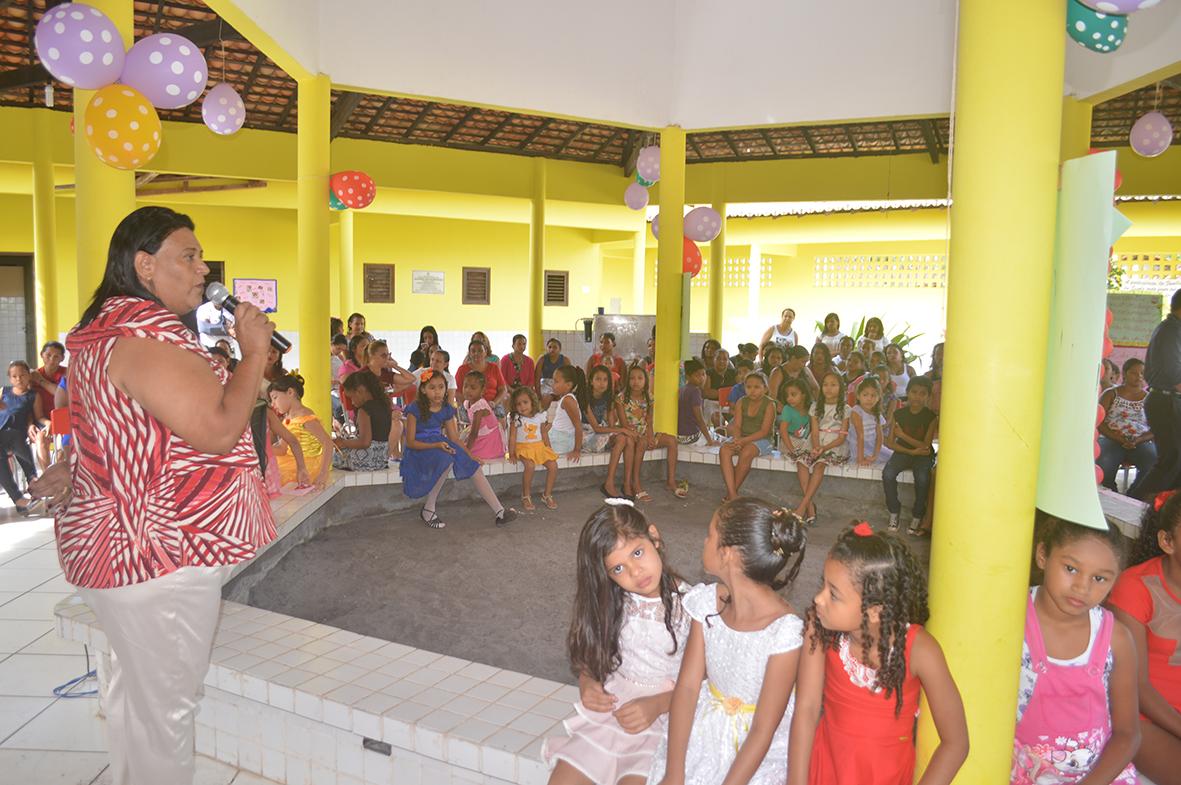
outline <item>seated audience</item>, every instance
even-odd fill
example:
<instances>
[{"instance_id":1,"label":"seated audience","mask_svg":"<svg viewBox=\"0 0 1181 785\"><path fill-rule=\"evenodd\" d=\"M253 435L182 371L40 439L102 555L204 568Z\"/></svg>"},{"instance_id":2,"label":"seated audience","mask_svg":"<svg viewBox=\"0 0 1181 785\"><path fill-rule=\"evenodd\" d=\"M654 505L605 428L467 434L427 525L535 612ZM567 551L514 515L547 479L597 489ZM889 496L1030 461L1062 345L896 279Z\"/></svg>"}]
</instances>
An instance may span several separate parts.
<instances>
[{"instance_id":1,"label":"seated audience","mask_svg":"<svg viewBox=\"0 0 1181 785\"><path fill-rule=\"evenodd\" d=\"M469 362L465 363L459 367L455 374L455 379L459 387L463 386L464 379L469 371L475 370L481 372L485 378L484 396L490 403L498 419L505 418L505 411L504 404L510 392L501 375L498 365L488 358L487 348L483 342L474 338L468 346L468 354Z\"/></svg>"},{"instance_id":2,"label":"seated audience","mask_svg":"<svg viewBox=\"0 0 1181 785\"><path fill-rule=\"evenodd\" d=\"M787 351L787 358L783 365L773 371L770 377L770 388L773 392L773 397L778 401L780 409L785 400L785 386L787 381L791 379L800 379L807 384L814 399L819 395L819 383L806 366L810 353L807 349L801 346L792 346Z\"/></svg>"},{"instance_id":3,"label":"seated audience","mask_svg":"<svg viewBox=\"0 0 1181 785\"><path fill-rule=\"evenodd\" d=\"M341 388L343 395L348 397L355 412L356 435L351 438L336 437L333 441L335 448L332 459L333 467L356 471L373 471L384 470L389 466L390 438L392 419L391 402L383 386L372 373L354 372L345 378Z\"/></svg>"},{"instance_id":4,"label":"seated audience","mask_svg":"<svg viewBox=\"0 0 1181 785\"><path fill-rule=\"evenodd\" d=\"M713 446L719 444L713 437L703 412L703 392L706 382L706 374L705 369L699 360L692 359L685 362L686 383L681 389L678 406L678 428L677 443L688 446L697 442L703 437L708 445Z\"/></svg>"},{"instance_id":5,"label":"seated audience","mask_svg":"<svg viewBox=\"0 0 1181 785\"><path fill-rule=\"evenodd\" d=\"M347 335L350 339L366 333L366 319L364 315L358 312L351 313L347 320L347 326L348 330Z\"/></svg>"},{"instance_id":6,"label":"seated audience","mask_svg":"<svg viewBox=\"0 0 1181 785\"><path fill-rule=\"evenodd\" d=\"M1096 462L1103 472L1102 485L1116 491L1116 476L1121 465L1130 463L1136 467L1137 480L1146 476L1156 462L1156 447L1144 410L1147 394L1143 380L1144 362L1134 357L1125 362L1122 370L1124 382L1103 392L1098 402L1107 414L1098 426L1100 454ZM1127 492L1134 496L1133 485Z\"/></svg>"},{"instance_id":7,"label":"seated audience","mask_svg":"<svg viewBox=\"0 0 1181 785\"><path fill-rule=\"evenodd\" d=\"M421 385L423 374L429 370L442 375L446 381L447 390L445 399L448 404L456 409L457 387L456 380L449 370L449 363L450 357L449 352L433 344L428 350L428 364L412 371L417 385Z\"/></svg>"},{"instance_id":8,"label":"seated audience","mask_svg":"<svg viewBox=\"0 0 1181 785\"><path fill-rule=\"evenodd\" d=\"M556 369L569 363L568 359L561 353L562 343L556 338L551 338L546 341L546 353L538 358L535 363L535 390L538 394L542 408L547 410L553 399L553 376Z\"/></svg>"},{"instance_id":9,"label":"seated audience","mask_svg":"<svg viewBox=\"0 0 1181 785\"><path fill-rule=\"evenodd\" d=\"M501 358L499 368L504 382L511 388L519 386L534 387L535 366L534 360L526 354L527 338L522 334L515 334L512 340L512 352Z\"/></svg>"},{"instance_id":10,"label":"seated audience","mask_svg":"<svg viewBox=\"0 0 1181 785\"><path fill-rule=\"evenodd\" d=\"M931 391L931 381L925 377L914 377L909 382L905 407L893 411L889 420L889 430L885 445L893 451L883 470L883 483L889 516L888 527L889 531L898 531L901 503L898 496L898 474L911 469L914 479L914 502L911 522L907 532L913 536L927 535L921 526L928 501L928 488L935 459L935 452L932 444L936 430L938 417L927 405Z\"/></svg>"},{"instance_id":11,"label":"seated audience","mask_svg":"<svg viewBox=\"0 0 1181 785\"><path fill-rule=\"evenodd\" d=\"M16 360L8 365L8 385L4 386L0 398L0 483L20 514L33 514L38 508L19 487L12 473L9 458L15 458L28 482L38 477L29 443L31 432L44 417L41 411L41 401L32 385L30 368L24 361Z\"/></svg>"},{"instance_id":12,"label":"seated audience","mask_svg":"<svg viewBox=\"0 0 1181 785\"><path fill-rule=\"evenodd\" d=\"M825 318L823 331L816 337L816 343L825 345L828 349L830 353L830 357L839 354L840 345L844 339L849 337L840 330L840 317L835 313L828 313Z\"/></svg>"},{"instance_id":13,"label":"seated audience","mask_svg":"<svg viewBox=\"0 0 1181 785\"><path fill-rule=\"evenodd\" d=\"M426 325L420 331L417 348L412 352L409 362L409 370L413 372L418 369L427 367L430 362L430 354L432 347L439 347L439 338L434 326Z\"/></svg>"},{"instance_id":14,"label":"seated audience","mask_svg":"<svg viewBox=\"0 0 1181 785\"><path fill-rule=\"evenodd\" d=\"M40 353L42 365L32 372L31 381L40 403L43 418L48 419L54 409L54 395L62 379L66 377L67 369L64 364L65 347L58 341L49 341L44 344ZM43 470L49 466L52 437L47 427L39 427L30 432L39 467Z\"/></svg>"},{"instance_id":15,"label":"seated audience","mask_svg":"<svg viewBox=\"0 0 1181 785\"><path fill-rule=\"evenodd\" d=\"M604 365L611 369L613 374L613 380L616 384L620 382L625 371L625 363L623 359L615 354L616 341L614 333L606 332L601 335L599 342L599 351L592 354L587 363L585 368L587 375L595 366Z\"/></svg>"}]
</instances>

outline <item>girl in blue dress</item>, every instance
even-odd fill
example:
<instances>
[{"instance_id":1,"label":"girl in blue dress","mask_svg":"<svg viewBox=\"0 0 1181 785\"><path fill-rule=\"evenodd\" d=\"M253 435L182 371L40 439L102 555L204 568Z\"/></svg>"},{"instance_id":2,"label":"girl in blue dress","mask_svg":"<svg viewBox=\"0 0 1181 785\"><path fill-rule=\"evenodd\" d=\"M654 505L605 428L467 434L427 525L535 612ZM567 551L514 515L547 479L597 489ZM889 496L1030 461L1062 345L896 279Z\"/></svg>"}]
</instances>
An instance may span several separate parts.
<instances>
[{"instance_id":1,"label":"girl in blue dress","mask_svg":"<svg viewBox=\"0 0 1181 785\"><path fill-rule=\"evenodd\" d=\"M421 376L415 401L405 408L406 428L406 448L402 455L401 470L404 490L407 496L414 499L427 497L419 513L425 524L432 528L443 528L445 524L436 513L436 502L449 470L458 479L471 478L479 494L495 513L494 523L500 527L516 518L515 513L502 505L482 472L480 462L471 455L460 441L456 421L456 410L446 402L447 382L443 373L427 370Z\"/></svg>"}]
</instances>

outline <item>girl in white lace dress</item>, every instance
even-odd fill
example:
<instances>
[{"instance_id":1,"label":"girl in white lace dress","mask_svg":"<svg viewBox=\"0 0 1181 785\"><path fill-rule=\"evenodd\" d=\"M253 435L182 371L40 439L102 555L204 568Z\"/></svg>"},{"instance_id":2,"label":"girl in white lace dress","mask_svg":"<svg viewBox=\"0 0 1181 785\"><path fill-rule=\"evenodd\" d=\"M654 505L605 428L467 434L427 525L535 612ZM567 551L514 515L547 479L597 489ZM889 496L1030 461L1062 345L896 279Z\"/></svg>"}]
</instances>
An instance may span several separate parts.
<instances>
[{"instance_id":1,"label":"girl in white lace dress","mask_svg":"<svg viewBox=\"0 0 1181 785\"><path fill-rule=\"evenodd\" d=\"M543 746L543 759L554 768L549 785L642 785L651 765L654 751L667 732L666 714L688 634L689 620L681 608L681 595L688 588L663 561L659 533L628 500L612 498L589 518L579 537L576 599L568 643L572 667L579 676L580 700L574 706L576 714L564 723L569 736L548 739Z\"/></svg>"},{"instance_id":2,"label":"girl in white lace dress","mask_svg":"<svg viewBox=\"0 0 1181 785\"><path fill-rule=\"evenodd\" d=\"M655 785L721 785L724 781L764 785L783 785L787 775L788 737L792 712L792 695L800 656L803 622L778 592L797 576L805 551L805 527L798 517L758 499L745 497L723 504L712 518L703 553L703 567L721 583L697 587L686 594L682 606L693 621L669 714L669 734L657 752L648 780Z\"/></svg>"}]
</instances>

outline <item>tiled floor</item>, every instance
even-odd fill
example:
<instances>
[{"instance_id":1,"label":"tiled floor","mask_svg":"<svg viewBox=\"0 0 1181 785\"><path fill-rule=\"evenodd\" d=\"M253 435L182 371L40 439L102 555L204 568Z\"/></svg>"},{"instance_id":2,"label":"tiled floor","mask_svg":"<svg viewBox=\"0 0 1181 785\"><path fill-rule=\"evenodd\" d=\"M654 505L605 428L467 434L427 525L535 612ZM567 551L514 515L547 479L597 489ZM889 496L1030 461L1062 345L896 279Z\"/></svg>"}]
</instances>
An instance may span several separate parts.
<instances>
[{"instance_id":1,"label":"tiled floor","mask_svg":"<svg viewBox=\"0 0 1181 785\"><path fill-rule=\"evenodd\" d=\"M97 785L110 783L103 722L98 716L97 698L55 698L53 688L87 671L87 657L81 644L61 640L54 629L53 606L70 593L57 561L51 519L26 519L15 515L7 497L0 502L0 772L2 781L35 785ZM198 755L196 785L264 785L270 781ZM81 691L95 688L94 680L80 686Z\"/></svg>"}]
</instances>

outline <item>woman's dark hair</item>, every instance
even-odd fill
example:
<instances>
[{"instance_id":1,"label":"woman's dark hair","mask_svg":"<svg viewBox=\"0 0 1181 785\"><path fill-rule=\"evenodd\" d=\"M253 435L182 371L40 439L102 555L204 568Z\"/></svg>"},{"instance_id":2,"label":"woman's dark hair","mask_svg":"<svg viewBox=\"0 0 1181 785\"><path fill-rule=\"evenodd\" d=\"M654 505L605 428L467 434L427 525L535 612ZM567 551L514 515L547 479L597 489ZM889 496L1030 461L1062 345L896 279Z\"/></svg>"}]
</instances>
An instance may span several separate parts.
<instances>
[{"instance_id":1,"label":"woman's dark hair","mask_svg":"<svg viewBox=\"0 0 1181 785\"><path fill-rule=\"evenodd\" d=\"M468 379L479 382L480 389L483 390L486 386L486 377L484 373L476 370L471 370L464 376L464 384L466 386Z\"/></svg>"},{"instance_id":2,"label":"woman's dark hair","mask_svg":"<svg viewBox=\"0 0 1181 785\"><path fill-rule=\"evenodd\" d=\"M1164 532L1166 537L1171 538L1175 547L1181 547L1181 494L1174 491L1168 491L1157 495L1150 503L1142 516L1139 535L1133 546L1129 566L1134 566L1164 554L1160 544L1159 533Z\"/></svg>"},{"instance_id":3,"label":"woman's dark hair","mask_svg":"<svg viewBox=\"0 0 1181 785\"><path fill-rule=\"evenodd\" d=\"M78 327L84 327L96 318L107 300L117 296L127 296L149 300L162 305L161 301L145 287L138 277L135 267L136 254L142 251L152 255L158 253L164 241L174 232L181 229L195 230L194 224L188 216L160 206L147 206L136 209L125 217L116 228L111 239L104 276L79 322ZM89 265L93 260L83 260Z\"/></svg>"},{"instance_id":4,"label":"woman's dark hair","mask_svg":"<svg viewBox=\"0 0 1181 785\"><path fill-rule=\"evenodd\" d=\"M348 342L348 350L350 359L359 365L365 365L363 357L361 362L357 362L357 356L358 350L363 342L372 341L371 337L364 333L362 333L351 337Z\"/></svg>"},{"instance_id":5,"label":"woman's dark hair","mask_svg":"<svg viewBox=\"0 0 1181 785\"><path fill-rule=\"evenodd\" d=\"M429 364L429 346L426 350L423 347L426 341L426 337L429 333L432 337L431 345L438 347L439 343L438 334L434 327L430 325L426 325L421 329L417 345L410 355L409 364L409 370L415 370Z\"/></svg>"},{"instance_id":6,"label":"woman's dark hair","mask_svg":"<svg viewBox=\"0 0 1181 785\"><path fill-rule=\"evenodd\" d=\"M1122 366L1121 373L1125 376L1130 368L1137 366L1145 366L1145 361L1139 358L1133 357L1126 360L1125 361Z\"/></svg>"},{"instance_id":7,"label":"woman's dark hair","mask_svg":"<svg viewBox=\"0 0 1181 785\"><path fill-rule=\"evenodd\" d=\"M786 358L782 348L778 344L772 343L767 343L763 349L763 358L761 365L763 372L769 376L775 368L783 364ZM771 354L779 354L779 361L774 363L771 359Z\"/></svg>"},{"instance_id":8,"label":"woman's dark hair","mask_svg":"<svg viewBox=\"0 0 1181 785\"><path fill-rule=\"evenodd\" d=\"M903 700L902 687L907 671L905 656L908 624L925 624L929 616L926 578L918 562L903 540L892 534L883 532L860 534L850 526L840 534L826 557L845 566L861 596L861 637L863 645L859 657L862 663L871 662L871 646L876 647L879 665L874 689L883 691L886 699L894 694L896 718L900 714ZM806 613L807 626L812 632L812 649L819 645L827 649L838 650L842 633L825 629L820 622L813 604ZM870 633L869 610L875 606L879 608L879 638L875 641Z\"/></svg>"},{"instance_id":9,"label":"woman's dark hair","mask_svg":"<svg viewBox=\"0 0 1181 785\"><path fill-rule=\"evenodd\" d=\"M343 346L347 347L349 343L349 339L343 334L338 333L332 337L332 346Z\"/></svg>"},{"instance_id":10,"label":"woman's dark hair","mask_svg":"<svg viewBox=\"0 0 1181 785\"><path fill-rule=\"evenodd\" d=\"M607 401L613 401L615 396L613 376L612 370L606 366L601 364L593 367L587 379L587 404L595 400L591 383L597 374L605 374L607 381L607 387L604 395Z\"/></svg>"},{"instance_id":11,"label":"woman's dark hair","mask_svg":"<svg viewBox=\"0 0 1181 785\"><path fill-rule=\"evenodd\" d=\"M647 538L662 558L663 568L660 580L660 593L663 604L665 626L673 642L672 656L680 646L674 625L680 614L680 577L668 566L660 540L651 540L648 522L640 511L631 505L602 505L590 516L580 533L577 551L577 588L567 646L572 669L577 674L584 673L602 683L620 666L622 660L619 641L624 616L626 593L607 573L604 560L623 540Z\"/></svg>"},{"instance_id":12,"label":"woman's dark hair","mask_svg":"<svg viewBox=\"0 0 1181 785\"><path fill-rule=\"evenodd\" d=\"M363 388L369 393L371 399L379 402L384 401L388 406L391 400L377 376L367 369L349 373L342 382L342 390L347 391Z\"/></svg>"},{"instance_id":13,"label":"woman's dark hair","mask_svg":"<svg viewBox=\"0 0 1181 785\"><path fill-rule=\"evenodd\" d=\"M628 366L623 383L623 387L620 393L620 397L625 404L632 401L630 379L632 374L637 371L643 374L645 383L643 393L643 403L648 407L651 403L651 398L650 379L647 370L638 360L635 360Z\"/></svg>"},{"instance_id":14,"label":"woman's dark hair","mask_svg":"<svg viewBox=\"0 0 1181 785\"><path fill-rule=\"evenodd\" d=\"M344 323L339 317L330 317L330 339L335 339L336 336L344 334Z\"/></svg>"},{"instance_id":15,"label":"woman's dark hair","mask_svg":"<svg viewBox=\"0 0 1181 785\"><path fill-rule=\"evenodd\" d=\"M814 364L814 355L819 351L823 358L825 372L834 368L832 358L831 352L827 345L822 342L817 342L810 351L809 365Z\"/></svg>"},{"instance_id":16,"label":"woman's dark hair","mask_svg":"<svg viewBox=\"0 0 1181 785\"><path fill-rule=\"evenodd\" d=\"M877 326L879 334L877 338L884 338L885 336L884 326L881 319L878 317L871 317L866 321L864 329L863 337L869 337L869 330L871 326Z\"/></svg>"},{"instance_id":17,"label":"woman's dark hair","mask_svg":"<svg viewBox=\"0 0 1181 785\"><path fill-rule=\"evenodd\" d=\"M551 342L557 344L560 353L562 348L562 344L560 340L556 338L552 337L546 340L545 345L548 350L548 346Z\"/></svg>"},{"instance_id":18,"label":"woman's dark hair","mask_svg":"<svg viewBox=\"0 0 1181 785\"><path fill-rule=\"evenodd\" d=\"M347 317L346 324L351 327L352 323L358 318L364 321L367 321L363 313L357 312L353 312Z\"/></svg>"},{"instance_id":19,"label":"woman's dark hair","mask_svg":"<svg viewBox=\"0 0 1181 785\"><path fill-rule=\"evenodd\" d=\"M52 340L44 343L40 350L39 355L42 354L49 349L56 349L64 355L66 350L64 346L61 342Z\"/></svg>"},{"instance_id":20,"label":"woman's dark hair","mask_svg":"<svg viewBox=\"0 0 1181 785\"><path fill-rule=\"evenodd\" d=\"M221 357L228 361L232 359L229 352L221 346L216 346L217 345L208 349L209 354Z\"/></svg>"},{"instance_id":21,"label":"woman's dark hair","mask_svg":"<svg viewBox=\"0 0 1181 785\"><path fill-rule=\"evenodd\" d=\"M616 335L612 332L605 332L600 336L600 340L605 339L609 339L614 345L616 342Z\"/></svg>"},{"instance_id":22,"label":"woman's dark hair","mask_svg":"<svg viewBox=\"0 0 1181 785\"><path fill-rule=\"evenodd\" d=\"M420 347L425 343L425 339L428 333L433 337L431 343L437 346L439 343L438 333L434 327L430 325L425 325L420 331L419 340L418 344Z\"/></svg>"},{"instance_id":23,"label":"woman's dark hair","mask_svg":"<svg viewBox=\"0 0 1181 785\"><path fill-rule=\"evenodd\" d=\"M840 328L840 316L834 312L829 312L824 319L822 333L827 334L828 324L829 321L835 319L837 323L837 327L838 333Z\"/></svg>"},{"instance_id":24,"label":"woman's dark hair","mask_svg":"<svg viewBox=\"0 0 1181 785\"><path fill-rule=\"evenodd\" d=\"M782 403L787 406L787 397L786 392L790 387L800 391L803 399L805 413L810 413L813 402L810 386L802 379L798 378L790 378L780 386L784 396Z\"/></svg>"},{"instance_id":25,"label":"woman's dark hair","mask_svg":"<svg viewBox=\"0 0 1181 785\"><path fill-rule=\"evenodd\" d=\"M527 340L527 337L523 334L518 333L518 334L513 335L511 340L511 344L515 344L518 339L523 340Z\"/></svg>"},{"instance_id":26,"label":"woman's dark hair","mask_svg":"<svg viewBox=\"0 0 1181 785\"><path fill-rule=\"evenodd\" d=\"M777 591L790 585L798 574L806 551L806 529L801 519L786 509L757 498L744 497L721 504L717 511L717 529L719 546L736 548L741 555L744 575L751 580L769 587Z\"/></svg>"},{"instance_id":27,"label":"woman's dark hair","mask_svg":"<svg viewBox=\"0 0 1181 785\"><path fill-rule=\"evenodd\" d=\"M872 414L879 417L881 416L881 388L878 378L868 375L857 385L856 392L858 397L863 390L868 389L872 389L879 393L878 401L875 405Z\"/></svg>"},{"instance_id":28,"label":"woman's dark hair","mask_svg":"<svg viewBox=\"0 0 1181 785\"><path fill-rule=\"evenodd\" d=\"M711 338L707 338L703 343L701 349L701 357L704 358L707 348L712 346L715 352L721 349L721 343L717 339Z\"/></svg>"},{"instance_id":29,"label":"woman's dark hair","mask_svg":"<svg viewBox=\"0 0 1181 785\"><path fill-rule=\"evenodd\" d=\"M554 372L554 378L560 377L573 386L572 392L577 402L579 412L585 411L587 403L587 381L584 370L576 365L567 364L556 368Z\"/></svg>"},{"instance_id":30,"label":"woman's dark hair","mask_svg":"<svg viewBox=\"0 0 1181 785\"><path fill-rule=\"evenodd\" d=\"M845 415L846 401L846 387L840 374L830 368L818 381L819 389L815 403L814 414L818 419L823 417L825 404L823 388L824 381L830 376L836 378L838 385L838 391L835 414L838 420L843 419Z\"/></svg>"},{"instance_id":31,"label":"woman's dark hair","mask_svg":"<svg viewBox=\"0 0 1181 785\"><path fill-rule=\"evenodd\" d=\"M287 373L272 381L268 389L268 394L271 392L284 392L290 390L294 391L297 397L302 398L305 390L303 377L297 373Z\"/></svg>"},{"instance_id":32,"label":"woman's dark hair","mask_svg":"<svg viewBox=\"0 0 1181 785\"><path fill-rule=\"evenodd\" d=\"M804 347L797 344L789 347L784 351L785 360L800 359L809 360L811 352Z\"/></svg>"},{"instance_id":33,"label":"woman's dark hair","mask_svg":"<svg viewBox=\"0 0 1181 785\"><path fill-rule=\"evenodd\" d=\"M426 388L429 383L437 378L443 381L445 395L447 386L446 377L440 372L431 372L433 373L423 375L417 389L415 401L418 407L420 419L425 420L431 415L430 402L426 394ZM445 399L443 405L448 405Z\"/></svg>"},{"instance_id":34,"label":"woman's dark hair","mask_svg":"<svg viewBox=\"0 0 1181 785\"><path fill-rule=\"evenodd\" d=\"M264 379L271 381L281 378L286 374L283 364L283 354L277 352L275 362L264 370Z\"/></svg>"}]
</instances>

